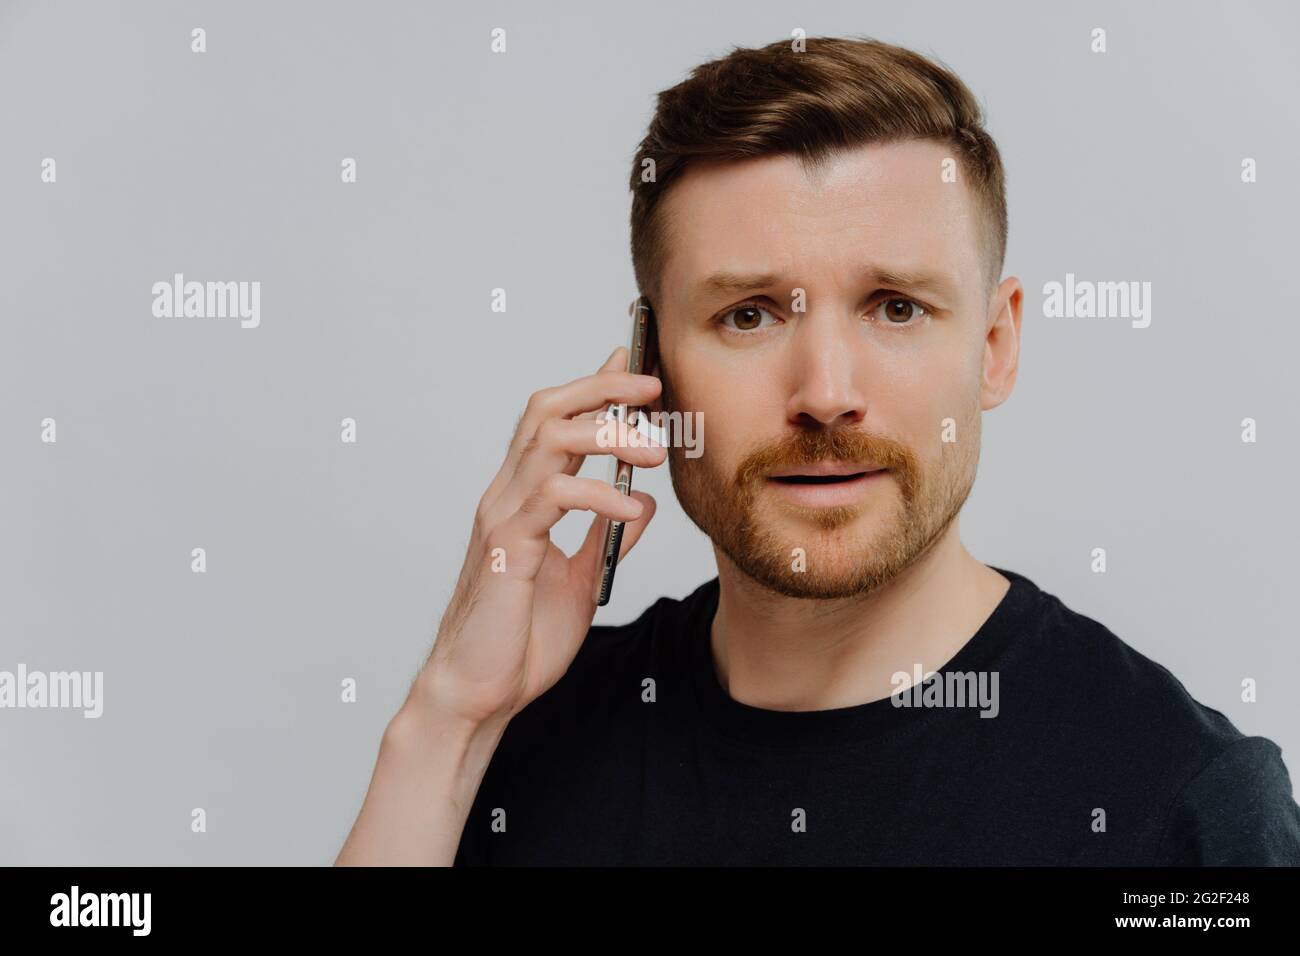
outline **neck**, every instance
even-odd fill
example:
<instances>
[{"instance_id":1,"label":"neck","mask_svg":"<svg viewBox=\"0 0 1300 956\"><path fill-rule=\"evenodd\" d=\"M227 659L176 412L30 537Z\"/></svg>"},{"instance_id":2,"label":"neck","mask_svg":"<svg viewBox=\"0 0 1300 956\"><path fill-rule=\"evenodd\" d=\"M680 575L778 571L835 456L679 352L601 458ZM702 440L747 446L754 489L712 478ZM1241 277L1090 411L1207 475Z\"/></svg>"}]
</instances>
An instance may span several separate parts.
<instances>
[{"instance_id":1,"label":"neck","mask_svg":"<svg viewBox=\"0 0 1300 956\"><path fill-rule=\"evenodd\" d=\"M890 680L899 671L910 675L919 663L923 676L947 663L982 625L1009 589L1008 580L972 557L961 542L956 518L932 547L895 578L872 593L831 600L792 598L773 592L744 573L716 548L719 573L719 600L711 631L711 649L720 682L734 700L754 706L778 710L818 710L852 706L885 698L901 688Z\"/></svg>"}]
</instances>

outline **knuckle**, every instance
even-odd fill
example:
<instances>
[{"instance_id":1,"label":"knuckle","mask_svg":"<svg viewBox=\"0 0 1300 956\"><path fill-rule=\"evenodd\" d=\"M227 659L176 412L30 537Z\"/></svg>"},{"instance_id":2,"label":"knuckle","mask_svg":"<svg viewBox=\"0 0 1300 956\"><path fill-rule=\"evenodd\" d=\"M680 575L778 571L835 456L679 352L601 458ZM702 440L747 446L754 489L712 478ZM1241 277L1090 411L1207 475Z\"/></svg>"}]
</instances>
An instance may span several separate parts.
<instances>
[{"instance_id":1,"label":"knuckle","mask_svg":"<svg viewBox=\"0 0 1300 956\"><path fill-rule=\"evenodd\" d=\"M562 427L561 420L553 418L547 418L539 426L529 444L550 447L557 445Z\"/></svg>"},{"instance_id":2,"label":"knuckle","mask_svg":"<svg viewBox=\"0 0 1300 956\"><path fill-rule=\"evenodd\" d=\"M547 498L554 499L560 496L567 486L567 476L559 473L552 473L543 481L540 489Z\"/></svg>"},{"instance_id":3,"label":"knuckle","mask_svg":"<svg viewBox=\"0 0 1300 956\"><path fill-rule=\"evenodd\" d=\"M539 510L543 501L543 496L542 489L538 488L526 497L520 505L519 511L524 514L532 514Z\"/></svg>"},{"instance_id":4,"label":"knuckle","mask_svg":"<svg viewBox=\"0 0 1300 956\"><path fill-rule=\"evenodd\" d=\"M493 507L488 493L485 493L476 506L473 518L472 532L476 535L481 537L489 531L495 523Z\"/></svg>"},{"instance_id":5,"label":"knuckle","mask_svg":"<svg viewBox=\"0 0 1300 956\"><path fill-rule=\"evenodd\" d=\"M546 508L549 503L554 502L563 486L562 475L556 474L551 474L541 481L523 501L519 507L519 511L526 514L535 514Z\"/></svg>"},{"instance_id":6,"label":"knuckle","mask_svg":"<svg viewBox=\"0 0 1300 956\"><path fill-rule=\"evenodd\" d=\"M538 413L543 412L549 405L554 394L554 388L550 387L538 390L530 395L526 407L526 414L529 412Z\"/></svg>"}]
</instances>

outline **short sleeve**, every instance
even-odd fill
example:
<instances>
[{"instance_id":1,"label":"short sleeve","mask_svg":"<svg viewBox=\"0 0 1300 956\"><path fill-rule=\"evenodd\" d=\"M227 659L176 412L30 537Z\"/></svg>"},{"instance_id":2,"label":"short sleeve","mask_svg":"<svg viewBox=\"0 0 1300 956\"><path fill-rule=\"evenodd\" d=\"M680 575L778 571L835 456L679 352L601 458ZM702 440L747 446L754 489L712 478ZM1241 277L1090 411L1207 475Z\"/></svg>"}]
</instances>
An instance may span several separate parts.
<instances>
[{"instance_id":1,"label":"short sleeve","mask_svg":"<svg viewBox=\"0 0 1300 956\"><path fill-rule=\"evenodd\" d=\"M1157 853L1156 864L1176 866L1300 866L1300 808L1293 798L1290 778L1279 747L1267 738L1247 735L1227 745L1185 785L1172 806Z\"/></svg>"}]
</instances>

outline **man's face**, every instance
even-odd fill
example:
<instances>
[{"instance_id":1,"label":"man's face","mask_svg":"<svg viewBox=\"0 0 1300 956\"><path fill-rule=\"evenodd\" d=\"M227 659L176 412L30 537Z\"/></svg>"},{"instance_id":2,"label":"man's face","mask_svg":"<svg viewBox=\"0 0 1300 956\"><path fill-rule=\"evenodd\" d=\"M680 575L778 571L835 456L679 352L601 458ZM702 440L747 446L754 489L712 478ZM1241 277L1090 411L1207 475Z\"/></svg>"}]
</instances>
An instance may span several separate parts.
<instances>
[{"instance_id":1,"label":"man's face","mask_svg":"<svg viewBox=\"0 0 1300 956\"><path fill-rule=\"evenodd\" d=\"M673 486L686 513L741 570L773 591L797 597L847 597L877 588L905 568L948 529L970 492L978 462L983 361L990 301L977 209L966 186L940 175L950 151L936 142L904 141L841 152L810 180L795 157L774 157L691 168L663 199L669 250L656 309L663 410L703 413L703 455L688 459L681 448L669 449ZM820 469L858 474L849 479L808 477Z\"/></svg>"}]
</instances>

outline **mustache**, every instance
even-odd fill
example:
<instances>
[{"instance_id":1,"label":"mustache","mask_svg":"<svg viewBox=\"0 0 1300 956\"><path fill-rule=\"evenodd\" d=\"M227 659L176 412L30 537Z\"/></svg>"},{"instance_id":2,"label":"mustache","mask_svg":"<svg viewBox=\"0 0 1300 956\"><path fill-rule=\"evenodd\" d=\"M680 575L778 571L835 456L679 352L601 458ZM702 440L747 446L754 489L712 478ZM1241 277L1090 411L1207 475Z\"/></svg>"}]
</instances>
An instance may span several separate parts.
<instances>
[{"instance_id":1,"label":"mustache","mask_svg":"<svg viewBox=\"0 0 1300 956\"><path fill-rule=\"evenodd\" d=\"M869 462L889 470L908 506L913 506L920 489L922 468L919 458L906 444L855 426L832 428L808 428L759 447L744 458L734 473L734 489L743 497L751 497L770 472L795 465L808 465L823 461ZM660 366L659 371L662 383L661 400L665 409L678 409L674 390L667 368ZM670 447L669 453L675 467L681 467L686 473L697 474L688 462L680 461L679 449ZM700 466L707 468L707 463L700 459Z\"/></svg>"},{"instance_id":2,"label":"mustache","mask_svg":"<svg viewBox=\"0 0 1300 956\"><path fill-rule=\"evenodd\" d=\"M867 462L892 471L911 488L918 470L916 457L907 446L890 438L854 428L837 428L801 431L759 448L745 457L736 470L735 484L742 489L753 485L775 470L826 461Z\"/></svg>"}]
</instances>

